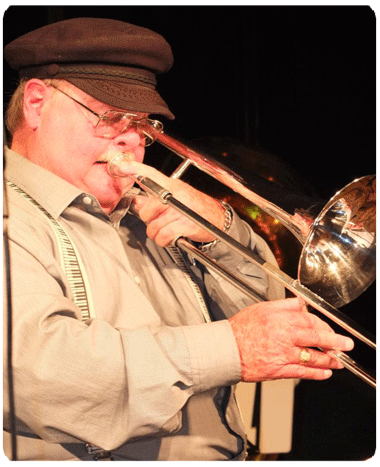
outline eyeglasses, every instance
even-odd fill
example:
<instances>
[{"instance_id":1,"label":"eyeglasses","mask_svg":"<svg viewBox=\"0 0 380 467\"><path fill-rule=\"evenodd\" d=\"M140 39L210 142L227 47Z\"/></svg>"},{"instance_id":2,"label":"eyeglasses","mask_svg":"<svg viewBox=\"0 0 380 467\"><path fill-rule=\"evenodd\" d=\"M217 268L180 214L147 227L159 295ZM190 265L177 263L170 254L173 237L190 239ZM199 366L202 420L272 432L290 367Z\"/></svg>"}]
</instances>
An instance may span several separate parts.
<instances>
[{"instance_id":1,"label":"eyeglasses","mask_svg":"<svg viewBox=\"0 0 380 467\"><path fill-rule=\"evenodd\" d=\"M97 113L59 88L54 85L50 84L50 86L57 90L90 112L98 118L98 120L94 128L95 130L95 135L107 139L113 139L129 129L134 129L144 141L144 146L150 146L157 138L157 133L160 133L163 129L163 124L159 121L146 118L133 113L127 113L114 110L109 110L101 115Z\"/></svg>"}]
</instances>

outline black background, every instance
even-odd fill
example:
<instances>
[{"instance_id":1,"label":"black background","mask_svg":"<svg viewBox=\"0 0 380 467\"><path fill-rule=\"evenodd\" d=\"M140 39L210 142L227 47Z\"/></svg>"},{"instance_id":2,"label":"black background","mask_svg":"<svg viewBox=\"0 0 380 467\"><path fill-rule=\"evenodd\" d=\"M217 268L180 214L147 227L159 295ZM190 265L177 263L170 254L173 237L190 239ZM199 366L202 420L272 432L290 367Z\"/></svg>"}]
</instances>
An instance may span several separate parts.
<instances>
[{"instance_id":1,"label":"black background","mask_svg":"<svg viewBox=\"0 0 380 467\"><path fill-rule=\"evenodd\" d=\"M162 34L172 46L175 60L172 70L159 78L159 90L177 118L172 122L164 122L167 130L188 140L215 137L230 137L270 152L292 167L300 180L309 182L320 196L327 199L353 179L376 172L376 15L369 7L353 6L285 6L130 6L126 7L64 6L21 6L8 9L4 15L4 45L22 34L48 23L79 16L105 17L122 20L150 28ZM297 387L293 451L280 459L326 460L363 459L373 455L375 448L375 392L344 369L325 383L303 382ZM375 333L375 287L371 286L364 294L341 309L371 332ZM375 370L375 356L359 343L353 354L367 369ZM17 75L4 64L4 102L15 87Z\"/></svg>"}]
</instances>

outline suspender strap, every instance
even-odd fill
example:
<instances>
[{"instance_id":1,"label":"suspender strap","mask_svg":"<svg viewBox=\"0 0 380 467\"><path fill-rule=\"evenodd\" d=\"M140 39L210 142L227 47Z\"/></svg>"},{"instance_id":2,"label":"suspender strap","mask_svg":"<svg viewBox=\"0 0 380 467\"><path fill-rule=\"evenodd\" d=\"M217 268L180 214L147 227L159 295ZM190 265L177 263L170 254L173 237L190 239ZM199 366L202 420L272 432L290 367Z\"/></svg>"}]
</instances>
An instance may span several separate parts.
<instances>
[{"instance_id":1,"label":"suspender strap","mask_svg":"<svg viewBox=\"0 0 380 467\"><path fill-rule=\"evenodd\" d=\"M36 201L29 195L16 185L10 181L6 180L7 185L13 189L22 196L34 206L38 212L45 216L53 230L58 244L61 263L64 269L74 297L74 301L80 309L82 314L82 321L85 321L95 316L88 280L78 251L68 234L60 223L55 219ZM111 460L111 452L86 443L85 447L88 453L94 456L94 460Z\"/></svg>"},{"instance_id":2,"label":"suspender strap","mask_svg":"<svg viewBox=\"0 0 380 467\"><path fill-rule=\"evenodd\" d=\"M211 318L209 313L208 308L205 302L201 291L192 276L191 272L182 255L180 249L174 246L170 246L166 248L169 253L174 261L184 274L188 282L194 293L196 299L206 322L211 322Z\"/></svg>"},{"instance_id":3,"label":"suspender strap","mask_svg":"<svg viewBox=\"0 0 380 467\"><path fill-rule=\"evenodd\" d=\"M39 213L45 216L51 226L56 238L59 250L60 262L65 271L66 276L73 294L74 301L81 311L83 322L95 316L88 279L85 272L81 258L74 244L61 224L55 219L36 201L28 194L16 185L8 180L6 180L7 185L13 189L34 206Z\"/></svg>"}]
</instances>

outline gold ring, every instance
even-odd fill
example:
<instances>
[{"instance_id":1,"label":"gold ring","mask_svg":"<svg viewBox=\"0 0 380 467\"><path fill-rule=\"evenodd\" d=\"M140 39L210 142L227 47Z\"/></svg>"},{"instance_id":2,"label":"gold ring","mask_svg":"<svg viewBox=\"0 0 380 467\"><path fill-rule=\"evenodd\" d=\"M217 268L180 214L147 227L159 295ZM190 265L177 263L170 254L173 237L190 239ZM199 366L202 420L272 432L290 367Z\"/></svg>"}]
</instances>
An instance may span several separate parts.
<instances>
[{"instance_id":1,"label":"gold ring","mask_svg":"<svg viewBox=\"0 0 380 467\"><path fill-rule=\"evenodd\" d=\"M300 362L301 364L305 364L309 362L310 360L311 355L310 354L306 349L302 349L301 353L300 354L300 358L299 356Z\"/></svg>"}]
</instances>

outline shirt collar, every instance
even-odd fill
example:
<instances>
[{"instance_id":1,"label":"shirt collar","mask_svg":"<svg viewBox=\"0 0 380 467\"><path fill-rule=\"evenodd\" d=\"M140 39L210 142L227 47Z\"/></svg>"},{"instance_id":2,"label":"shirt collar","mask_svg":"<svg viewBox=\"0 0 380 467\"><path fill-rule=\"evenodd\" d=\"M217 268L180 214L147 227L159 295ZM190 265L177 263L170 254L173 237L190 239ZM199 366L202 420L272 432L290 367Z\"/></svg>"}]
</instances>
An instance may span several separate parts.
<instances>
[{"instance_id":1,"label":"shirt collar","mask_svg":"<svg viewBox=\"0 0 380 467\"><path fill-rule=\"evenodd\" d=\"M6 158L5 174L7 179L15 184L26 192L46 210L53 218L57 219L63 211L81 192L79 189L52 173L12 150L6 148L5 154Z\"/></svg>"},{"instance_id":2,"label":"shirt collar","mask_svg":"<svg viewBox=\"0 0 380 467\"><path fill-rule=\"evenodd\" d=\"M127 214L131 204L134 195L128 194L123 198L121 200L113 212L108 216L103 210L100 206L98 200L93 196L87 193L82 193L74 199L70 205L87 212L112 224L115 229L119 228L122 218Z\"/></svg>"}]
</instances>

